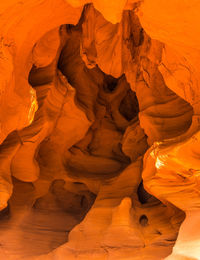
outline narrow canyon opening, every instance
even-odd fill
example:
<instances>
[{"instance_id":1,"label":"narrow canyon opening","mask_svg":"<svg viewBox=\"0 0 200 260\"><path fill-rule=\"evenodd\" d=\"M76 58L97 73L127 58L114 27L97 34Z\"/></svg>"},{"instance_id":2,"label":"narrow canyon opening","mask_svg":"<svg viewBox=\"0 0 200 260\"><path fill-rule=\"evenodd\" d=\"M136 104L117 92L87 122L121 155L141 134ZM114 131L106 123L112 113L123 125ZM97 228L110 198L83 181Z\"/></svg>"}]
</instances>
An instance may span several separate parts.
<instances>
[{"instance_id":1,"label":"narrow canyon opening","mask_svg":"<svg viewBox=\"0 0 200 260\"><path fill-rule=\"evenodd\" d=\"M108 21L96 6L90 3L83 6L80 13L78 22L73 24L59 24L38 37L27 56L27 70L26 81L31 87L32 103L29 115L33 113L34 117L26 126L10 129L0 146L0 250L5 255L4 259L25 259L29 260L58 259L95 259L148 260L179 259L179 238L188 228L187 216L198 203L198 198L190 208L189 195L198 197L197 190L194 186L198 177L199 156L197 138L193 130L194 108L187 95L174 87L176 78L183 78L179 66L186 72L191 74L184 59L180 56L176 64L171 53L167 55L168 46L163 42L150 37L141 24L137 12L141 2L136 0L131 9L123 10L120 21L116 23ZM194 160L187 161L189 156L194 156ZM180 201L185 199L185 205ZM174 253L176 258L170 258ZM19 121L23 121L21 115Z\"/></svg>"}]
</instances>

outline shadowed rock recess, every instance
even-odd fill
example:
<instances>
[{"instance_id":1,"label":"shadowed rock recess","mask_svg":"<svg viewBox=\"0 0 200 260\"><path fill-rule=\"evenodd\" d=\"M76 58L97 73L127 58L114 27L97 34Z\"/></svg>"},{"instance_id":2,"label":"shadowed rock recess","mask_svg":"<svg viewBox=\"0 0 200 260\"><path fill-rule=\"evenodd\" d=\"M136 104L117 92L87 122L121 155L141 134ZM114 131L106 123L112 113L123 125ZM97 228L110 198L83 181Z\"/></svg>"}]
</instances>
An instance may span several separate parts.
<instances>
[{"instance_id":1,"label":"shadowed rock recess","mask_svg":"<svg viewBox=\"0 0 200 260\"><path fill-rule=\"evenodd\" d=\"M181 0L108 0L0 0L0 220L0 260L177 260L200 260L200 74L200 1L196 0L185 1Z\"/></svg>"}]
</instances>

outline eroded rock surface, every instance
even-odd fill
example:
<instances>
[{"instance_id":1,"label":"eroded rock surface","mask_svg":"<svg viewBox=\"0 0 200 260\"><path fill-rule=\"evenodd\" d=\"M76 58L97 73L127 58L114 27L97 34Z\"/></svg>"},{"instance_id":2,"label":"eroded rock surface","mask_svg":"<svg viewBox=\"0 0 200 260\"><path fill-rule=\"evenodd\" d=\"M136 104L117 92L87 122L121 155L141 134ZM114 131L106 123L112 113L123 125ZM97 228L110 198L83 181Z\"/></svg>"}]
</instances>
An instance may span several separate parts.
<instances>
[{"instance_id":1,"label":"eroded rock surface","mask_svg":"<svg viewBox=\"0 0 200 260\"><path fill-rule=\"evenodd\" d=\"M200 7L198 1L160 1L136 0L120 1L80 0L38 1L34 0L22 1L13 0L0 3L0 163L0 246L2 259L33 259L37 260L82 259L136 259L152 260L171 259L200 259L199 208L199 100L199 14Z\"/></svg>"}]
</instances>

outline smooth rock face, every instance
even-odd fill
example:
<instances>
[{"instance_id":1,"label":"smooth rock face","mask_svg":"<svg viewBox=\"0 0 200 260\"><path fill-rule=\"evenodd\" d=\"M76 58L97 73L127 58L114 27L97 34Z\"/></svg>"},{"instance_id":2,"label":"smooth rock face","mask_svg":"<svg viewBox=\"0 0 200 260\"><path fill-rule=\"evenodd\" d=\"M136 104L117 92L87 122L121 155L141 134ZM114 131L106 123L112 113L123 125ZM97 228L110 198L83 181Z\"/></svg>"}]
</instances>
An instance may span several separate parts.
<instances>
[{"instance_id":1,"label":"smooth rock face","mask_svg":"<svg viewBox=\"0 0 200 260\"><path fill-rule=\"evenodd\" d=\"M200 169L200 92L199 51L200 5L198 0L187 1L113 0L43 0L9 0L0 2L0 215L0 259L17 260L61 260L66 259L123 260L200 259Z\"/></svg>"}]
</instances>

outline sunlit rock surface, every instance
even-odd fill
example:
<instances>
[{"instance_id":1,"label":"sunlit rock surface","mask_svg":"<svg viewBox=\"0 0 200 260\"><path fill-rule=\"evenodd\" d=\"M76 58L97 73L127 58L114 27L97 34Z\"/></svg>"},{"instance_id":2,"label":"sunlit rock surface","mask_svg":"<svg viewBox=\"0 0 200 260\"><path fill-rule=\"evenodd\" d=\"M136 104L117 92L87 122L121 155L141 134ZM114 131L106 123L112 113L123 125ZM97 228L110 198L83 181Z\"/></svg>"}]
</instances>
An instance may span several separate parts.
<instances>
[{"instance_id":1,"label":"sunlit rock surface","mask_svg":"<svg viewBox=\"0 0 200 260\"><path fill-rule=\"evenodd\" d=\"M168 260L200 259L200 235L199 228L200 204L199 181L200 176L199 129L200 125L199 58L200 3L196 0L189 1L171 0L167 1L133 0L124 1L80 0L7 0L0 3L0 196L0 258L13 260L94 259Z\"/></svg>"}]
</instances>

